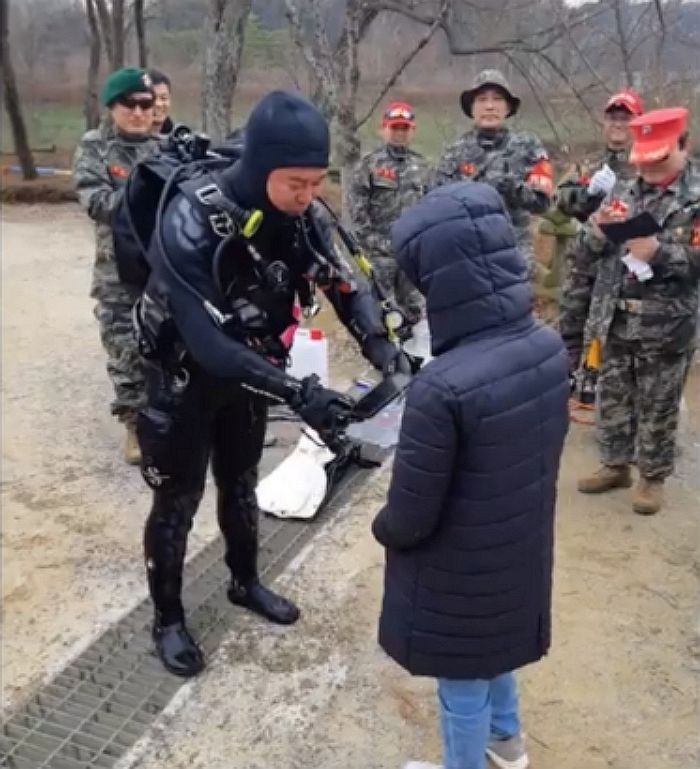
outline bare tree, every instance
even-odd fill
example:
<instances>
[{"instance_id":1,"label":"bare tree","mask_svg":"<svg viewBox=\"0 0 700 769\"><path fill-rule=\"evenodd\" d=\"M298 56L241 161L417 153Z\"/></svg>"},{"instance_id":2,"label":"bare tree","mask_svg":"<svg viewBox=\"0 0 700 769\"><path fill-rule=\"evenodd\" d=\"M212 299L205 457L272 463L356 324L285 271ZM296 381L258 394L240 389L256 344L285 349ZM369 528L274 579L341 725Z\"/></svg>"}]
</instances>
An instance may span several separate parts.
<instances>
[{"instance_id":1,"label":"bare tree","mask_svg":"<svg viewBox=\"0 0 700 769\"><path fill-rule=\"evenodd\" d=\"M110 69L115 70L124 66L125 58L126 19L125 10L125 0L94 0L101 35Z\"/></svg>"},{"instance_id":2,"label":"bare tree","mask_svg":"<svg viewBox=\"0 0 700 769\"><path fill-rule=\"evenodd\" d=\"M125 58L125 0L112 0L112 30L113 52L113 58L111 62L112 69L118 69L124 66Z\"/></svg>"},{"instance_id":3,"label":"bare tree","mask_svg":"<svg viewBox=\"0 0 700 769\"><path fill-rule=\"evenodd\" d=\"M627 36L627 20L624 13L626 3L622 0L613 0L613 9L615 21L615 27L619 43L621 57L626 79L626 84L631 87L634 83L634 78L631 66L631 59L630 48Z\"/></svg>"},{"instance_id":4,"label":"bare tree","mask_svg":"<svg viewBox=\"0 0 700 769\"><path fill-rule=\"evenodd\" d=\"M5 106L11 125L16 152L18 156L24 179L29 180L36 178L37 173L28 139L10 53L8 25L9 7L9 0L0 0L0 42L2 50L1 56L3 76L3 83Z\"/></svg>"},{"instance_id":5,"label":"bare tree","mask_svg":"<svg viewBox=\"0 0 700 769\"><path fill-rule=\"evenodd\" d=\"M111 69L114 69L114 48L111 10L108 5L107 0L94 0L99 20L100 32L109 64Z\"/></svg>"},{"instance_id":6,"label":"bare tree","mask_svg":"<svg viewBox=\"0 0 700 769\"><path fill-rule=\"evenodd\" d=\"M314 99L330 120L336 123L338 130L335 150L340 167L344 204L351 171L360 154L359 128L368 120L376 106L396 82L413 59L427 44L439 26L448 6L448 0L442 0L422 37L403 57L372 99L370 108L362 115L358 115L358 96L360 80L360 44L370 28L372 23L383 10L380 4L363 0L348 0L341 30L335 41L331 42L327 30L327 20L320 0L306 0L303 6L296 0L285 0L286 12L294 41L300 49L316 83Z\"/></svg>"},{"instance_id":7,"label":"bare tree","mask_svg":"<svg viewBox=\"0 0 700 769\"><path fill-rule=\"evenodd\" d=\"M90 45L88 70L85 95L84 112L87 129L95 128L99 123L100 115L98 91L99 69L101 57L101 39L96 7L94 0L86 0L86 7Z\"/></svg>"},{"instance_id":8,"label":"bare tree","mask_svg":"<svg viewBox=\"0 0 700 769\"><path fill-rule=\"evenodd\" d=\"M134 24L135 28L137 41L139 66L143 68L147 67L148 53L146 38L144 8L145 4L145 0L134 0L133 9Z\"/></svg>"},{"instance_id":9,"label":"bare tree","mask_svg":"<svg viewBox=\"0 0 700 769\"><path fill-rule=\"evenodd\" d=\"M202 128L215 140L221 140L231 131L231 110L238 79L244 42L246 23L252 7L252 0L209 0L205 25L205 42L203 68L202 107Z\"/></svg>"}]
</instances>

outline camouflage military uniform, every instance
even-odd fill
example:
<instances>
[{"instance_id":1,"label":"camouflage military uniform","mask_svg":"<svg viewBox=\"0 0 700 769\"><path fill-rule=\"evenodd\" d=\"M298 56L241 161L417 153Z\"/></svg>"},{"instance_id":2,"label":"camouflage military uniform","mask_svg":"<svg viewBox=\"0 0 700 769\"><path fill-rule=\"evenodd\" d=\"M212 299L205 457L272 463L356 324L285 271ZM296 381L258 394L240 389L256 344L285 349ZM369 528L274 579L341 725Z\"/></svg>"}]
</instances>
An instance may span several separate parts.
<instances>
[{"instance_id":1,"label":"camouflage military uniform","mask_svg":"<svg viewBox=\"0 0 700 769\"><path fill-rule=\"evenodd\" d=\"M507 129L500 129L494 133L475 129L468 132L454 143L445 148L437 168L435 182L436 186L464 180L485 182L496 188L502 196L513 223L518 246L527 260L531 277L535 274L535 262L530 229L531 214L541 214L548 210L551 201L552 187L552 174L547 153L540 140L532 134L511 132Z\"/></svg>"},{"instance_id":2,"label":"camouflage military uniform","mask_svg":"<svg viewBox=\"0 0 700 769\"><path fill-rule=\"evenodd\" d=\"M386 145L363 157L354 173L349 194L350 214L355 233L373 265L378 280L386 292L393 296L411 324L420 319L423 303L421 295L411 284L397 265L391 245L391 226L404 209L413 206L426 191L428 175L427 165L422 155L410 149L391 145Z\"/></svg>"},{"instance_id":3,"label":"camouflage military uniform","mask_svg":"<svg viewBox=\"0 0 700 769\"><path fill-rule=\"evenodd\" d=\"M661 481L672 473L679 406L690 355L694 346L698 308L698 281L700 277L700 171L688 163L680 177L667 188L650 187L640 179L618 185L612 194L629 206L629 216L648 210L664 227L659 236L661 248L650 264L654 273L652 279L641 283L629 273L621 260L623 249L596 237L587 224L577 238L575 262L596 264L596 274L589 307L584 295L590 289L587 282L571 283L571 291L580 294L576 297L580 315L571 318L570 332L576 323L582 332L584 348L594 339L600 339L603 346L603 359L599 384L597 425L603 463L610 466L628 464L635 459L644 478Z\"/></svg>"},{"instance_id":4,"label":"camouflage military uniform","mask_svg":"<svg viewBox=\"0 0 700 769\"><path fill-rule=\"evenodd\" d=\"M566 252L566 275L562 287L558 324L560 332L566 343L569 351L572 371L576 369L581 362L583 350L583 326L588 313L592 289L596 277L598 262L587 258L585 250L578 247L575 241ZM601 158L587 160L583 165L584 178L593 174L606 164L614 171L620 185L631 184L637 177L636 168L628 162L629 150L615 150L607 148ZM577 208L575 196L563 196L557 195L557 209L569 217L574 217L581 212Z\"/></svg>"},{"instance_id":5,"label":"camouflage military uniform","mask_svg":"<svg viewBox=\"0 0 700 769\"><path fill-rule=\"evenodd\" d=\"M112 126L103 125L84 134L75 154L73 168L74 185L82 206L96 225L96 258L93 270L91 296L97 300L95 315L99 322L102 343L108 355L107 368L116 396L111 405L112 412L125 422L131 422L144 402L144 380L132 326L131 311L138 293L120 282L116 268L113 239L110 224L111 216L119 200L130 169L140 160L152 153L157 145L153 138L128 139L118 134Z\"/></svg>"}]
</instances>

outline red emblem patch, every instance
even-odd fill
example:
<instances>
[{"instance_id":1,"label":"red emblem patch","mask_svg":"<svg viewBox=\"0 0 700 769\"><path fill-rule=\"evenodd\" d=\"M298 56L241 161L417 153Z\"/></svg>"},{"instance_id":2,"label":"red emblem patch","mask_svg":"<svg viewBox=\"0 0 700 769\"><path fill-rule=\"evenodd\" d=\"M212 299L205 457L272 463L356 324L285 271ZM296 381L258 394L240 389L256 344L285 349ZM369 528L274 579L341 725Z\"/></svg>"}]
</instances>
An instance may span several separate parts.
<instances>
[{"instance_id":1,"label":"red emblem patch","mask_svg":"<svg viewBox=\"0 0 700 769\"><path fill-rule=\"evenodd\" d=\"M109 172L112 177L121 178L127 178L129 175L129 171L124 167L118 164L113 164L109 166Z\"/></svg>"},{"instance_id":2,"label":"red emblem patch","mask_svg":"<svg viewBox=\"0 0 700 769\"><path fill-rule=\"evenodd\" d=\"M700 216L694 219L691 232L690 241L690 246L696 248L700 248Z\"/></svg>"},{"instance_id":3,"label":"red emblem patch","mask_svg":"<svg viewBox=\"0 0 700 769\"><path fill-rule=\"evenodd\" d=\"M376 168L375 172L378 177L392 180L396 180L397 176L396 170L390 167L380 166Z\"/></svg>"}]
</instances>

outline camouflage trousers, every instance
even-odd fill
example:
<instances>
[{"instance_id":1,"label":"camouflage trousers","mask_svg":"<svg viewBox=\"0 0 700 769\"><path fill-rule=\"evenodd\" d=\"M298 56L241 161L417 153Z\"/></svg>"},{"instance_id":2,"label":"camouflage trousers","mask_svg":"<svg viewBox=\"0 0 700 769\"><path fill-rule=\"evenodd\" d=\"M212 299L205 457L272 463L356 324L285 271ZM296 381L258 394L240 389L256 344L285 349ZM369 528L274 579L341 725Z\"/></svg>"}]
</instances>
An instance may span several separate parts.
<instances>
[{"instance_id":1,"label":"camouflage trousers","mask_svg":"<svg viewBox=\"0 0 700 769\"><path fill-rule=\"evenodd\" d=\"M646 349L636 344L624 345L608 344L604 353L598 385L597 430L602 462L607 465L629 464L635 461L643 478L662 480L672 474L674 467L675 443L682 393L688 370L689 356L687 352L672 354L660 350Z\"/></svg>"},{"instance_id":2,"label":"camouflage trousers","mask_svg":"<svg viewBox=\"0 0 700 769\"><path fill-rule=\"evenodd\" d=\"M107 297L100 297L94 309L94 313L99 323L101 342L107 353L107 371L115 392L115 398L111 404L111 412L124 422L134 422L138 412L145 404L145 382L141 359L133 328L132 309L137 296L125 291L117 291Z\"/></svg>"},{"instance_id":3,"label":"camouflage trousers","mask_svg":"<svg viewBox=\"0 0 700 769\"><path fill-rule=\"evenodd\" d=\"M408 279L393 257L373 257L372 262L373 268L378 281L383 290L394 299L397 305L412 326L419 321L423 313L424 305L424 300L420 293Z\"/></svg>"}]
</instances>

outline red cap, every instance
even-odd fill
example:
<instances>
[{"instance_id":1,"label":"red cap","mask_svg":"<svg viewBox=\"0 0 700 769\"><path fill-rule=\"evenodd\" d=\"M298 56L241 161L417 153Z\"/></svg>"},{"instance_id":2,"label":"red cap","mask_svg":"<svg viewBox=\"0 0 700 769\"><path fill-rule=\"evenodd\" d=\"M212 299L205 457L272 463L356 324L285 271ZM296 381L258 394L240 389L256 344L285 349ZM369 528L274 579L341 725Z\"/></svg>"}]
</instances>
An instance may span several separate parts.
<instances>
[{"instance_id":1,"label":"red cap","mask_svg":"<svg viewBox=\"0 0 700 769\"><path fill-rule=\"evenodd\" d=\"M630 121L629 126L633 139L633 143L630 155L630 163L648 163L658 161L669 155L676 145L680 137L686 130L688 118L688 109L679 107L654 110L637 117Z\"/></svg>"},{"instance_id":2,"label":"red cap","mask_svg":"<svg viewBox=\"0 0 700 769\"><path fill-rule=\"evenodd\" d=\"M322 329L316 328L311 328L309 331L309 338L314 341L323 340L324 336Z\"/></svg>"},{"instance_id":3,"label":"red cap","mask_svg":"<svg viewBox=\"0 0 700 769\"><path fill-rule=\"evenodd\" d=\"M644 109L643 101L638 93L632 89L625 89L612 95L606 105L604 112L610 111L614 109L625 109L633 115L638 116L642 114Z\"/></svg>"},{"instance_id":4,"label":"red cap","mask_svg":"<svg viewBox=\"0 0 700 769\"><path fill-rule=\"evenodd\" d=\"M393 127L404 126L415 127L415 114L413 108L407 102L399 101L392 101L386 106L382 119L382 127Z\"/></svg>"}]
</instances>

